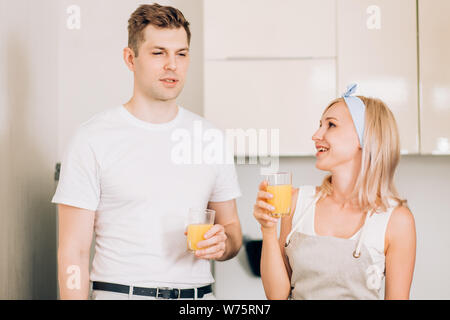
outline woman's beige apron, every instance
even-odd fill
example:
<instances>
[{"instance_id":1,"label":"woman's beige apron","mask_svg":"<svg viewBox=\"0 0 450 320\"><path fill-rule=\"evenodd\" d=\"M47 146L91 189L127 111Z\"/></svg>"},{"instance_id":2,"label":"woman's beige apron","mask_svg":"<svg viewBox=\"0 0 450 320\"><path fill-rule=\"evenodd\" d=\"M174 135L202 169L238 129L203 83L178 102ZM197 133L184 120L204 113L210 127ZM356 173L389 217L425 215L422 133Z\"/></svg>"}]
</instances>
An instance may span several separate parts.
<instances>
[{"instance_id":1,"label":"woman's beige apron","mask_svg":"<svg viewBox=\"0 0 450 320\"><path fill-rule=\"evenodd\" d=\"M285 250L292 271L291 282L291 299L315 299L326 300L359 299L369 300L380 299L379 289L382 277L373 262L368 250L363 244L364 235L366 230L367 222L370 216L370 211L366 216L364 224L360 231L358 240L347 239L325 236L312 236L295 231L301 223L301 219L293 228L287 239Z\"/></svg>"}]
</instances>

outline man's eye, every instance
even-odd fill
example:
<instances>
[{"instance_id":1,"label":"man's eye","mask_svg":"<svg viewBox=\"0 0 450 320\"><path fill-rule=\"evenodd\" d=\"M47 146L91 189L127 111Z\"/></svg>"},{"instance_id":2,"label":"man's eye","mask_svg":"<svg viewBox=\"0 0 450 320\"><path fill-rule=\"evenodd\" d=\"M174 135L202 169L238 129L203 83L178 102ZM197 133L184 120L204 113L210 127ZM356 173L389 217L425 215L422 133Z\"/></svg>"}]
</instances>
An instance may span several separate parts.
<instances>
[{"instance_id":1,"label":"man's eye","mask_svg":"<svg viewBox=\"0 0 450 320\"><path fill-rule=\"evenodd\" d=\"M336 127L336 125L334 123L330 122L329 123L329 127Z\"/></svg>"},{"instance_id":2,"label":"man's eye","mask_svg":"<svg viewBox=\"0 0 450 320\"><path fill-rule=\"evenodd\" d=\"M184 57L188 54L185 53L179 53L179 55Z\"/></svg>"},{"instance_id":3,"label":"man's eye","mask_svg":"<svg viewBox=\"0 0 450 320\"><path fill-rule=\"evenodd\" d=\"M163 53L161 52L154 52L151 54L156 55L160 55Z\"/></svg>"}]
</instances>

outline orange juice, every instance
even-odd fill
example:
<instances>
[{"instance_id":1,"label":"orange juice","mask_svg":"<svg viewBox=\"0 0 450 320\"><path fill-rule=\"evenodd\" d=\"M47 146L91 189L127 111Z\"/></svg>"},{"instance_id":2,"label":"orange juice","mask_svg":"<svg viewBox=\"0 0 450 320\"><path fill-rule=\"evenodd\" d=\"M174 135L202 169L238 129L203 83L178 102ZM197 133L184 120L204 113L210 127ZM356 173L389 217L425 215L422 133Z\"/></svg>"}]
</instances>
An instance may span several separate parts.
<instances>
[{"instance_id":1,"label":"orange juice","mask_svg":"<svg viewBox=\"0 0 450 320\"><path fill-rule=\"evenodd\" d=\"M188 225L187 238L188 249L191 250L198 250L201 249L197 247L197 243L204 240L204 234L214 225L210 224L190 224L192 225Z\"/></svg>"},{"instance_id":2,"label":"orange juice","mask_svg":"<svg viewBox=\"0 0 450 320\"><path fill-rule=\"evenodd\" d=\"M273 186L267 186L267 191L273 195L273 198L267 200L267 202L275 208L275 209L272 213L273 216L280 217L285 216L290 214L291 203L292 197L292 185L275 185Z\"/></svg>"}]
</instances>

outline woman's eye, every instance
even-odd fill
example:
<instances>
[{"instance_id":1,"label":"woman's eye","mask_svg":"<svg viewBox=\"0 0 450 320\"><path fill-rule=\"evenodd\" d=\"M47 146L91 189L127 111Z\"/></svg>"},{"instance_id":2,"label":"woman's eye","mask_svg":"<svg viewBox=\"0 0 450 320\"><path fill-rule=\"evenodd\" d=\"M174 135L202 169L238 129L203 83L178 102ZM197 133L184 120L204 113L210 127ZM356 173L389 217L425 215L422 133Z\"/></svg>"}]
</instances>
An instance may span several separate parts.
<instances>
[{"instance_id":1,"label":"woman's eye","mask_svg":"<svg viewBox=\"0 0 450 320\"><path fill-rule=\"evenodd\" d=\"M329 123L329 127L336 127L336 125L334 123L330 122Z\"/></svg>"},{"instance_id":2,"label":"woman's eye","mask_svg":"<svg viewBox=\"0 0 450 320\"><path fill-rule=\"evenodd\" d=\"M154 52L151 54L156 55L160 55L163 53L161 52Z\"/></svg>"}]
</instances>

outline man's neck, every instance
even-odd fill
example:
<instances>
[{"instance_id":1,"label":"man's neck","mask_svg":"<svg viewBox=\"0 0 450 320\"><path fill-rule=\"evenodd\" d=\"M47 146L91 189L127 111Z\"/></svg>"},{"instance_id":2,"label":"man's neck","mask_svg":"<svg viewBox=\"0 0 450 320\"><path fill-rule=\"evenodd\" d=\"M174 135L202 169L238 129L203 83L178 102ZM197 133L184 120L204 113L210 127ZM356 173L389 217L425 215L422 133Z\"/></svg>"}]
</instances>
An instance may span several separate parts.
<instances>
[{"instance_id":1,"label":"man's neck","mask_svg":"<svg viewBox=\"0 0 450 320\"><path fill-rule=\"evenodd\" d=\"M177 115L179 111L175 100L169 101L159 101L147 99L134 95L129 102L127 102L124 106L132 115L141 120L147 122L154 124L160 124L169 122L173 120Z\"/></svg>"}]
</instances>

